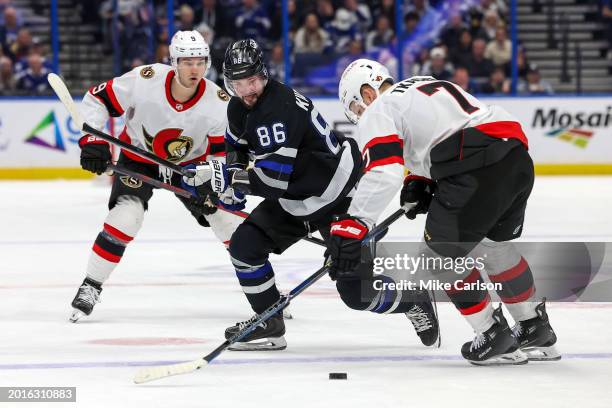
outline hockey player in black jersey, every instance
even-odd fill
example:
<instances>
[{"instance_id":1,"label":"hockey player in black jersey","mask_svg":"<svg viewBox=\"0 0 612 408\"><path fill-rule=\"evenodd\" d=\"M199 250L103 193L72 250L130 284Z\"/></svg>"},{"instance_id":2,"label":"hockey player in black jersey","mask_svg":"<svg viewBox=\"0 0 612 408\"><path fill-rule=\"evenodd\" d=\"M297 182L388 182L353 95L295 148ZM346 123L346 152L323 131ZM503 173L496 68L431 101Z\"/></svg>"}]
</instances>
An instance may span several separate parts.
<instances>
[{"instance_id":1,"label":"hockey player in black jersey","mask_svg":"<svg viewBox=\"0 0 612 408\"><path fill-rule=\"evenodd\" d=\"M240 194L235 200L242 200L242 194L258 195L265 198L232 235L229 252L241 286L254 311L260 314L281 297L275 285L273 268L268 259L270 253L280 254L310 232L319 230L324 238L328 238L330 225L335 214L345 213L350 203L349 193L354 189L362 173L362 160L357 144L329 127L310 99L281 83L269 78L262 53L255 41L249 39L235 42L226 51L223 71L227 90L233 95L228 106L228 128L226 132L226 163L213 160L208 165L198 166L196 178L185 180L205 188L210 178L210 188L219 192L231 187ZM390 303L377 292L363 293L360 283L364 280L385 279L380 277L374 277L370 268L369 274L347 277L336 282L341 298L351 308L382 313L406 313L424 344L431 345L438 339L438 325L428 294L424 292L413 293L397 304ZM232 349L247 350L267 350L286 348L284 320L280 314L260 326L241 343L237 343ZM227 339L243 327L248 321L228 328L225 334Z\"/></svg>"}]
</instances>

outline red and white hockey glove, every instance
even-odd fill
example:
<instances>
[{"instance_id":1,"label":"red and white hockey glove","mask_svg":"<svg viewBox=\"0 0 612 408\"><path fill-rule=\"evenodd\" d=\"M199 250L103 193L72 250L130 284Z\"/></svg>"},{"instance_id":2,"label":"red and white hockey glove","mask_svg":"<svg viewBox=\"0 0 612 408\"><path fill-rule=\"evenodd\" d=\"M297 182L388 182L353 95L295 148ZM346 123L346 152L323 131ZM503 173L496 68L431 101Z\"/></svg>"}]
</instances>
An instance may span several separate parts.
<instances>
[{"instance_id":1,"label":"red and white hockey glove","mask_svg":"<svg viewBox=\"0 0 612 408\"><path fill-rule=\"evenodd\" d=\"M358 219L347 214L335 216L330 229L330 235L327 254L332 258L332 264L330 268L330 275L333 280L352 279L360 279L357 269L361 262L362 248L362 241L367 235L369 230L365 223Z\"/></svg>"},{"instance_id":2,"label":"red and white hockey glove","mask_svg":"<svg viewBox=\"0 0 612 408\"><path fill-rule=\"evenodd\" d=\"M112 157L109 145L107 142L92 135L84 135L79 140L79 145L81 148L80 163L82 168L87 171L100 175L105 172L111 161Z\"/></svg>"},{"instance_id":3,"label":"red and white hockey glove","mask_svg":"<svg viewBox=\"0 0 612 408\"><path fill-rule=\"evenodd\" d=\"M433 181L425 177L413 175L410 174L405 178L403 187L400 194L400 204L402 207L407 204L410 209L406 214L406 217L412 220L415 219L417 214L425 214L427 213L432 200L435 185Z\"/></svg>"}]
</instances>

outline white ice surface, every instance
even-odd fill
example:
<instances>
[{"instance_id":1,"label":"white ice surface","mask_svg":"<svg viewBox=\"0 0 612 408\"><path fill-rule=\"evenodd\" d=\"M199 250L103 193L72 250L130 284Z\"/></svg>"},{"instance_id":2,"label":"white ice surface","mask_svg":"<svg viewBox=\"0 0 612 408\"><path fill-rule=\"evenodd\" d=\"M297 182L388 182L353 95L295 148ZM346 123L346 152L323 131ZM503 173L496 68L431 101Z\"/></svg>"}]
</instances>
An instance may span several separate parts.
<instances>
[{"instance_id":1,"label":"white ice surface","mask_svg":"<svg viewBox=\"0 0 612 408\"><path fill-rule=\"evenodd\" d=\"M287 322L288 349L281 352L226 352L202 371L137 387L130 379L143 363L187 361L206 354L221 343L225 327L251 315L223 247L215 241L212 233L196 225L170 193L158 191L152 200L141 232L127 250L122 262L105 286L101 302L86 322L69 324L70 301L82 279L90 249L105 216L109 187L94 187L91 182L1 182L0 191L0 386L77 386L77 403L56 404L0 403L0 407L239 407L478 407L609 407L612 403L612 304L548 304L548 309L565 358L559 362L510 367L472 367L460 358L460 345L474 336L469 327L450 304L439 305L443 339L442 349L424 349L404 315L383 316L353 311L343 305L327 277L291 303L295 320ZM612 177L551 177L538 179L528 207L524 240L612 241ZM281 257L271 257L280 288L290 289L321 265L321 249L308 243L298 243ZM387 239L419 240L423 226L423 216L414 222L403 220L394 225ZM347 372L348 381L328 381L328 372Z\"/></svg>"}]
</instances>

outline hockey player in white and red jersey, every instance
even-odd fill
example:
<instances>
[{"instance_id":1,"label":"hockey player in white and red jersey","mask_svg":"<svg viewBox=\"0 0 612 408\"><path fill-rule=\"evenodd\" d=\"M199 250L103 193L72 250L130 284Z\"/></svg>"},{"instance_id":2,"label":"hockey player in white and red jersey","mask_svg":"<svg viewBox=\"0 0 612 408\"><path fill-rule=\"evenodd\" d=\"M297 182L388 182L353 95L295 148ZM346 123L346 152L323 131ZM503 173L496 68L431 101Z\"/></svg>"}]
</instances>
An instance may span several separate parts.
<instances>
[{"instance_id":1,"label":"hockey player in white and red jersey","mask_svg":"<svg viewBox=\"0 0 612 408\"><path fill-rule=\"evenodd\" d=\"M211 64L209 46L197 31L179 31L173 36L170 46L171 66L160 64L137 67L125 74L91 88L84 97L81 109L86 122L96 129L103 129L109 117L125 116L126 125L119 138L171 162L184 166L203 161L210 156L224 156L224 136L227 125L226 111L229 97L222 89L204 77ZM115 176L108 205L110 211L95 241L86 270L86 277L72 302L73 312L69 320L74 322L91 313L99 298L102 286L119 263L127 246L134 238L141 227L153 189L150 185L126 176ZM228 246L231 235L243 219L231 213L217 210L213 200L236 210L245 207L240 197L231 196L231 192L221 197L198 197L187 199L177 196L202 226L211 228L219 240ZM86 133L79 141L83 169L99 174L103 174L111 160L109 143ZM122 166L133 171L181 186L181 177L124 149L118 160Z\"/></svg>"},{"instance_id":2,"label":"hockey player in white and red jersey","mask_svg":"<svg viewBox=\"0 0 612 408\"><path fill-rule=\"evenodd\" d=\"M360 59L350 64L343 73L339 87L339 96L348 118L358 124L357 137L365 163L362 177L347 213L338 217L332 226L329 248L336 274L352 274L359 262L361 241L403 184L399 201L409 207L408 218L427 213L423 247L431 256L455 258L484 253L484 268L492 282L502 284L498 294L517 324L511 331L500 308L494 310L486 290L451 290L446 293L477 334L474 340L463 345L461 354L473 364L521 364L531 360L556 360L561 358L555 348L556 336L549 323L544 302L536 303L533 276L528 264L509 241L521 235L526 205L534 180L533 164L528 152L527 139L518 121L501 107L486 105L454 84L429 77L413 77L395 84L387 69L375 61ZM475 268L458 283L482 283L480 271ZM411 172L404 179L404 166ZM442 271L429 270L433 275Z\"/></svg>"}]
</instances>

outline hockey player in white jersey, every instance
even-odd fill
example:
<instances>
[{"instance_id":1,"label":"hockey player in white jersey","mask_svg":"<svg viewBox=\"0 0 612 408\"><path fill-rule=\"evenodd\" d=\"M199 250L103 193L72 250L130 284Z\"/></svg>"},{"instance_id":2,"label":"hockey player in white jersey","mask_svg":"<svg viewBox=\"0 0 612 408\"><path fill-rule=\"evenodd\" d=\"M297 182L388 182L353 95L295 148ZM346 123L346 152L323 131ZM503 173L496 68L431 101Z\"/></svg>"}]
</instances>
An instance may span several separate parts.
<instances>
[{"instance_id":1,"label":"hockey player in white jersey","mask_svg":"<svg viewBox=\"0 0 612 408\"><path fill-rule=\"evenodd\" d=\"M103 129L109 117L125 116L126 125L119 138L171 162L185 166L205 160L210 156L224 156L224 135L227 124L226 111L229 97L222 89L204 77L211 64L209 46L197 31L179 31L173 36L170 46L171 66L160 64L137 67L125 74L91 88L84 97L81 109L86 122L96 129ZM153 189L150 185L126 176L115 176L108 205L110 210L94 243L86 271L86 276L72 303L74 310L70 318L73 322L91 313L99 298L102 286L119 263L127 246L134 238L141 227ZM218 239L227 246L233 232L242 219L228 212L218 210L209 197L187 199L177 196L202 226L211 228ZM109 143L85 133L79 141L83 169L99 174L103 174L111 160ZM155 164L125 150L120 153L119 163L127 169L180 186L182 178ZM237 210L243 203L234 201L233 197L221 197L222 202Z\"/></svg>"},{"instance_id":2,"label":"hockey player in white jersey","mask_svg":"<svg viewBox=\"0 0 612 408\"><path fill-rule=\"evenodd\" d=\"M338 217L332 227L329 247L336 274L351 274L360 259L360 240L378 219L402 185L401 204L412 208L406 215L413 220L417 214L428 214L424 234L425 249L434 256L456 258L486 252L484 267L492 282L502 284L498 294L516 322L514 329L510 329L500 308L494 310L486 290L447 290L449 297L477 334L474 340L463 345L461 354L473 364L520 364L532 360L555 360L561 357L555 349L556 337L549 323L544 302L536 303L533 277L528 264L509 241L521 235L526 205L534 180L533 164L528 152L527 139L516 119L500 107L486 105L450 82L436 80L431 77L413 77L395 84L385 67L374 61L360 59L350 64L343 73L339 87L339 96L348 118L358 125L357 137L365 163L362 177L347 214ZM465 276L459 276L463 283L482 283L480 271L475 268ZM404 166L411 172L404 179ZM349 237L346 231L356 231Z\"/></svg>"}]
</instances>

